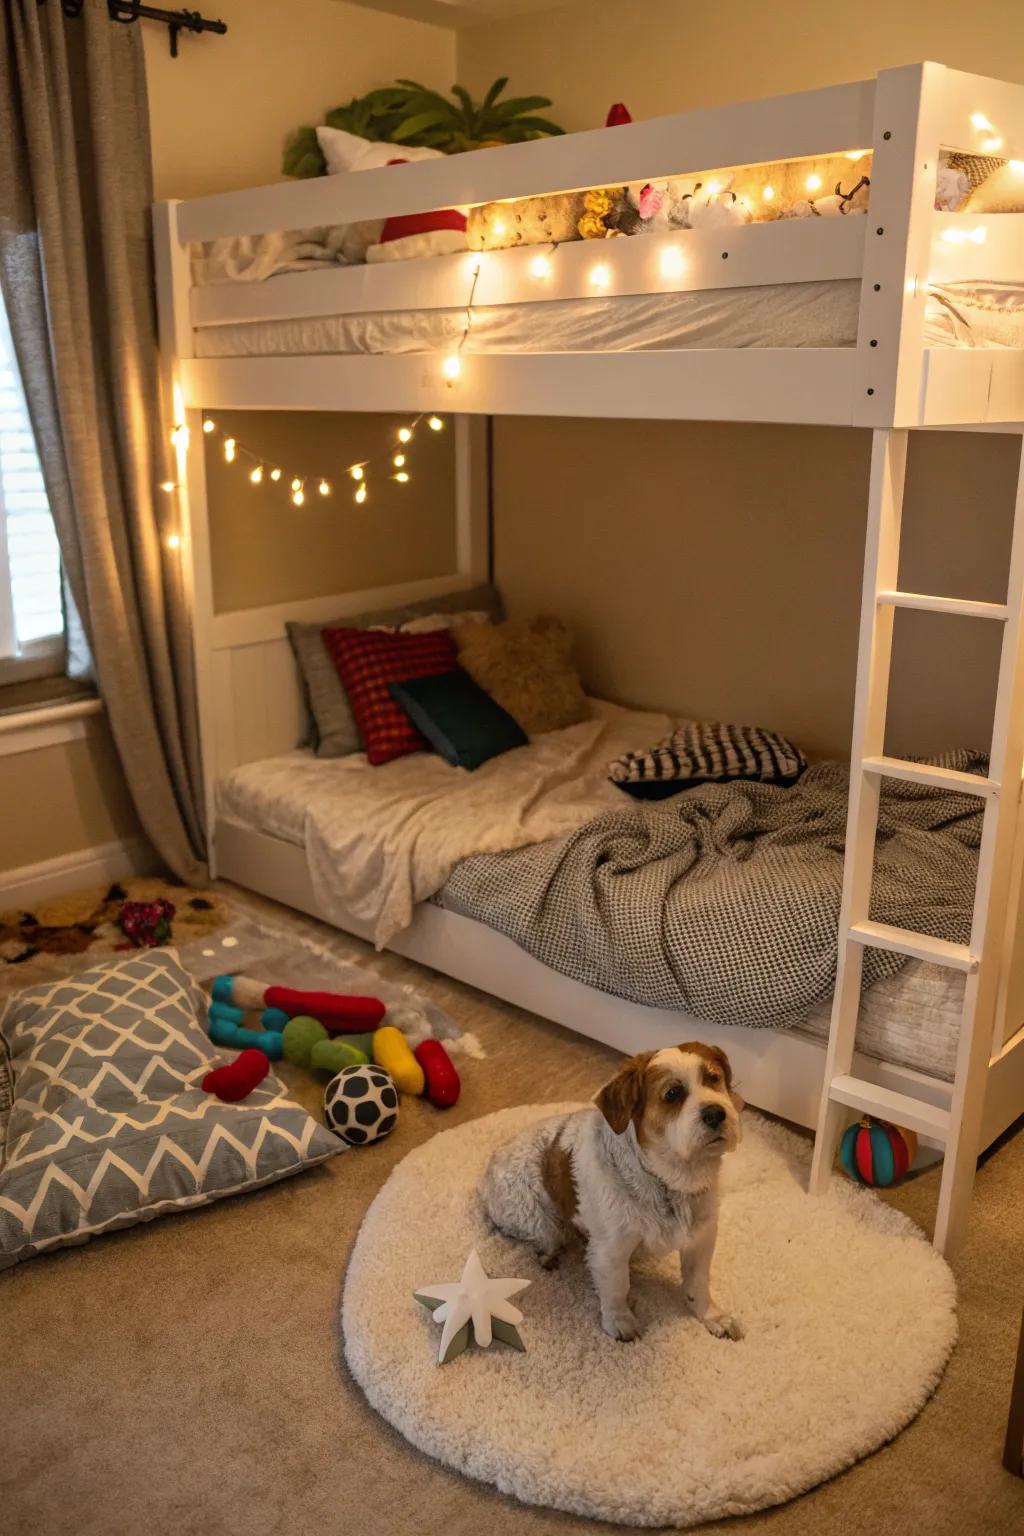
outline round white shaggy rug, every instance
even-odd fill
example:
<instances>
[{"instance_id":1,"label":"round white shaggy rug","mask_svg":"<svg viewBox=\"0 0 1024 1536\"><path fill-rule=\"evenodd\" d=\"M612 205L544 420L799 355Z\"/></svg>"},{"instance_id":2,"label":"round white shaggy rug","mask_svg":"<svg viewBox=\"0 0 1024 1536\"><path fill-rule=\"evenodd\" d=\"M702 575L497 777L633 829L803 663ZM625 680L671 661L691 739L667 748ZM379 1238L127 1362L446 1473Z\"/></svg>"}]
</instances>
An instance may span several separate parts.
<instances>
[{"instance_id":1,"label":"round white shaggy rug","mask_svg":"<svg viewBox=\"0 0 1024 1536\"><path fill-rule=\"evenodd\" d=\"M600 1330L596 1302L578 1250L563 1256L559 1270L546 1274L526 1247L494 1234L477 1205L476 1188L491 1150L521 1128L567 1105L508 1109L440 1134L414 1151L395 1169L367 1212L349 1266L341 1311L347 1363L371 1404L415 1446L453 1467L528 1502L627 1524L682 1527L770 1506L808 1490L889 1440L915 1416L935 1388L956 1339L955 1292L951 1272L908 1219L838 1175L820 1200L805 1195L808 1143L748 1112L741 1148L724 1160L721 1223L711 1282L716 1302L746 1325L742 1341L716 1340L683 1311L674 1259L635 1263L632 1300L645 1332L637 1343L615 1343ZM473 1245L490 1275L531 1279L514 1303L523 1311L523 1355L496 1341L486 1351L473 1345L443 1367L436 1364L440 1328L411 1296L415 1287L457 1280Z\"/></svg>"}]
</instances>

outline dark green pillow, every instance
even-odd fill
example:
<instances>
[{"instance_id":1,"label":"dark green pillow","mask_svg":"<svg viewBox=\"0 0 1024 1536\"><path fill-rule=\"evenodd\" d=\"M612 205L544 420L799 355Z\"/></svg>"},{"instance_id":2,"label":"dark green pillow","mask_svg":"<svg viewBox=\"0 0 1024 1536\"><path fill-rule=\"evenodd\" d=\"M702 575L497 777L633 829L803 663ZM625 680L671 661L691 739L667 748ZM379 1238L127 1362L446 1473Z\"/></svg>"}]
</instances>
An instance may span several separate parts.
<instances>
[{"instance_id":1,"label":"dark green pillow","mask_svg":"<svg viewBox=\"0 0 1024 1536\"><path fill-rule=\"evenodd\" d=\"M451 765L474 770L493 757L528 743L528 738L516 721L459 666L444 673L390 684L391 695L438 754Z\"/></svg>"}]
</instances>

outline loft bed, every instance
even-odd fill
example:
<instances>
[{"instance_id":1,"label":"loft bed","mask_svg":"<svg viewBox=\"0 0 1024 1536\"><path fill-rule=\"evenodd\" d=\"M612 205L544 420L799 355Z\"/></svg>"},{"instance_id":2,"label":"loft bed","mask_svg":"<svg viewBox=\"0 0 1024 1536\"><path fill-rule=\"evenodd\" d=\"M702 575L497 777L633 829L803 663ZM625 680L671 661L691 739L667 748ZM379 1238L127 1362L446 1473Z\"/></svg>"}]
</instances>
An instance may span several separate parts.
<instances>
[{"instance_id":1,"label":"loft bed","mask_svg":"<svg viewBox=\"0 0 1024 1536\"><path fill-rule=\"evenodd\" d=\"M1024 939L1018 919L1024 858L1024 824L1017 808L1024 756L1020 609L1024 583L1024 470L1018 487L1006 603L899 591L900 518L908 434L914 428L1024 432L1024 334L1015 326L1016 290L1024 288L1024 89L928 64L884 71L875 80L428 162L156 206L157 287L169 407L179 460L177 517L192 608L211 860L217 874L325 918L302 844L226 814L218 789L239 769L293 750L302 738L302 702L284 627L288 619L318 622L473 585L490 572L485 416L535 414L849 425L874 430L837 979L828 1037L721 1025L620 999L555 972L476 919L424 900L392 949L628 1052L698 1034L727 1048L750 1103L817 1130L811 1189L827 1182L844 1120L859 1110L899 1122L945 1153L934 1241L951 1252L964 1232L976 1158L1024 1109ZM223 409L442 412L456 417L456 570L446 578L229 614L214 612L203 460L187 443L201 441L202 412ZM273 275L261 282L194 284L193 255L215 243L457 208L518 211L520 200L690 176L698 183L808 165L807 185L840 156L871 169L867 208L845 214L694 226L631 238L553 241L538 249L491 249ZM997 622L1003 635L989 778L885 756L884 738L893 617L903 606ZM960 945L871 921L869 903L880 785L891 778L981 797L984 813L971 941ZM889 950L964 977L953 1069L946 1076L857 1051L856 1028L866 947ZM935 211L941 156L983 157L997 152L1022 195L992 214ZM971 306L976 288L998 289L1004 324L952 330L939 311ZM331 907L335 925L368 937L366 921Z\"/></svg>"}]
</instances>

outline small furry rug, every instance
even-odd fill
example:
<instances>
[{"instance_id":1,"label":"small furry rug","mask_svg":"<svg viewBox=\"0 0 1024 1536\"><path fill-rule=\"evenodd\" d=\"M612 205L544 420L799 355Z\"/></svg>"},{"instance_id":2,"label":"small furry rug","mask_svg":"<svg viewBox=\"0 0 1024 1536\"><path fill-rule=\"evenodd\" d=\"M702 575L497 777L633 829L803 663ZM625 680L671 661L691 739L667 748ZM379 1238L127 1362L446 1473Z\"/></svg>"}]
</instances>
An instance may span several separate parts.
<instances>
[{"instance_id":1,"label":"small furry rug","mask_svg":"<svg viewBox=\"0 0 1024 1536\"><path fill-rule=\"evenodd\" d=\"M890 1440L915 1417L936 1387L956 1340L955 1290L951 1272L908 1218L838 1175L819 1200L804 1194L809 1146L791 1133L748 1112L742 1147L724 1162L721 1228L713 1273L715 1299L746 1324L741 1342L714 1339L680 1308L678 1266L671 1258L634 1265L633 1304L646 1330L637 1344L616 1344L601 1332L593 1293L577 1250L546 1274L527 1250L490 1230L474 1194L493 1147L532 1122L568 1106L546 1105L504 1110L437 1135L397 1166L367 1212L350 1261L342 1306L345 1359L371 1404L414 1445L439 1460L524 1501L623 1524L686 1527L779 1504L827 1479ZM444 1367L436 1364L439 1328L412 1298L413 1287L457 1279L473 1244L490 1275L530 1278L530 1288L517 1298L526 1353L473 1346Z\"/></svg>"}]
</instances>

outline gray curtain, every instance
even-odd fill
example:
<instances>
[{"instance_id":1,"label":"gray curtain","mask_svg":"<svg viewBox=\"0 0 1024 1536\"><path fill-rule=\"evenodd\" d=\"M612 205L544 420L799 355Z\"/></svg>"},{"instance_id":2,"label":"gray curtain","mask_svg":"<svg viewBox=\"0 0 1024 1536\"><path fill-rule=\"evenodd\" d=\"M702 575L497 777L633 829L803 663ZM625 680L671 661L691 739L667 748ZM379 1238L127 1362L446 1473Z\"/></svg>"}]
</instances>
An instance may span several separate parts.
<instances>
[{"instance_id":1,"label":"gray curtain","mask_svg":"<svg viewBox=\"0 0 1024 1536\"><path fill-rule=\"evenodd\" d=\"M178 878L196 884L205 878L201 777L188 617L178 557L160 537L159 481L168 475L169 452L160 423L150 220L152 193L148 119L140 24L116 24L100 0L86 0L81 17L65 20L59 0L0 0L0 279L73 601L82 618L112 733L142 825L158 853Z\"/></svg>"}]
</instances>

